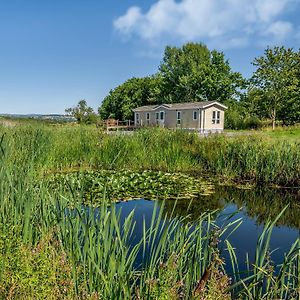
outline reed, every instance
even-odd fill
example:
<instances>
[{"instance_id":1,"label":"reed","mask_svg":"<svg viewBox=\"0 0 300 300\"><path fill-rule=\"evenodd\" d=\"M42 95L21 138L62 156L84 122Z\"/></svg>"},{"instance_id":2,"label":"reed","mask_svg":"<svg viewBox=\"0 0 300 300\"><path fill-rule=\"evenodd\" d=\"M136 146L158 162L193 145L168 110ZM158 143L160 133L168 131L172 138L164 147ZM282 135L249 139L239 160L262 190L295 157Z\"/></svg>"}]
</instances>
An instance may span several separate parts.
<instances>
[{"instance_id":1,"label":"reed","mask_svg":"<svg viewBox=\"0 0 300 300\"><path fill-rule=\"evenodd\" d=\"M10 149L7 153L7 159L15 165L27 166L32 163L40 173L60 170L64 171L78 169L112 169L119 170L124 169L136 171L145 170L158 170L168 172L185 172L205 176L213 176L219 179L233 182L257 184L263 185L300 186L300 141L290 141L274 139L259 135L234 137L218 136L213 136L205 138L200 138L196 135L179 130L173 131L159 129L143 130L131 135L107 135L92 127L76 126L48 127L42 126L24 126L12 128L0 128L0 137L5 136L2 145L8 144Z\"/></svg>"},{"instance_id":2,"label":"reed","mask_svg":"<svg viewBox=\"0 0 300 300\"><path fill-rule=\"evenodd\" d=\"M51 191L47 181L36 182L33 178L34 173L27 169L27 178L22 174L17 174L14 169L6 167L2 164L0 170L0 189L1 201L0 216L1 232L13 236L19 235L17 251L12 243L4 244L2 235L0 243L5 250L1 249L1 261L10 262L0 265L0 284L1 297L10 294L16 299L20 295L25 297L40 298L46 295L51 299L50 290L55 290L56 299L69 297L83 299L198 299L205 297L218 297L224 299L246 298L251 299L296 299L299 295L299 238L293 245L279 266L274 265L269 258L269 243L272 230L277 219L267 224L258 241L255 262L248 265L248 274L240 274L237 267L238 263L234 251L226 237L231 235L240 224L240 220L232 221L230 216L222 227L217 226L212 215L208 213L202 214L191 224L187 218L177 217L171 214L162 214L163 210L156 206L149 226L143 225L143 234L140 240L134 242L134 210L122 222L118 210L103 199L101 207L95 208L82 206L81 201L83 195L73 194L71 190L69 194L62 196L63 186ZM231 257L226 263L234 266L233 283L224 272L224 263L221 258L222 245L218 239L224 240ZM37 250L46 236L54 259L50 266L46 256L49 250ZM21 266L27 266L25 270L12 270L8 272L7 268L16 267L11 260L12 254L19 256L23 259ZM44 289L37 289L35 284L24 286L34 276L36 282L46 285ZM64 261L62 270L66 277L63 281L62 274L56 270L62 266L56 262L59 257ZM51 278L56 277L61 278L47 286L45 276ZM27 255L39 251L38 262ZM22 277L14 283L8 279L15 274Z\"/></svg>"},{"instance_id":3,"label":"reed","mask_svg":"<svg viewBox=\"0 0 300 300\"><path fill-rule=\"evenodd\" d=\"M270 258L269 244L274 224L281 216L267 224L257 243L255 262L248 262L248 270L246 274L239 273L235 252L227 237L234 233L242 220L234 221L229 217L221 228L217 225L213 214L205 213L193 219L193 224L188 218L176 217L175 210L167 215L156 205L149 227L144 220L142 237L137 241L134 236L134 210L122 221L119 211L110 202L104 190L102 202L97 208L83 206L84 190L66 189L65 182L61 181L54 187L44 173L71 168L124 168L137 169L191 170L215 172L224 168L223 176L241 176L238 165L246 172L245 179L254 175L253 170L261 169L261 174L254 177L259 182L274 182L274 174L280 178L279 182L298 182L296 177L298 153L296 144L275 146L271 141L263 141L251 137L229 140L222 137L199 140L195 135L190 135L183 132L143 131L132 136L104 136L92 128L73 128L24 127L11 129L1 129L0 136L0 298L21 299L215 299L299 299L300 261L300 239L296 240L280 265L274 265ZM224 263L232 266L232 274L225 274ZM284 175L266 164L273 161ZM229 252L230 260L223 262L223 251ZM213 163L213 155L225 154ZM278 158L288 159L289 154L293 160L277 162ZM166 161L166 155L172 155Z\"/></svg>"}]
</instances>

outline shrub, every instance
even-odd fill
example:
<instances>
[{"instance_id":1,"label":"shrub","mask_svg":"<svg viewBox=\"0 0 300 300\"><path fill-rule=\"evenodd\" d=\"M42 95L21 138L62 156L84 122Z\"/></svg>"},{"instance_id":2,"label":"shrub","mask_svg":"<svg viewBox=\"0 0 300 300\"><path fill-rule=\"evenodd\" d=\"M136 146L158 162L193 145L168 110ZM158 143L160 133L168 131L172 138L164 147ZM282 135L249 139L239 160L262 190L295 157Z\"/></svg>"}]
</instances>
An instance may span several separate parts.
<instances>
[{"instance_id":1,"label":"shrub","mask_svg":"<svg viewBox=\"0 0 300 300\"><path fill-rule=\"evenodd\" d=\"M0 223L0 254L1 258L0 269L0 299L73 299L74 293L74 288L71 275L71 268L66 259L66 255L56 246L52 245L51 239L47 237L42 238L40 242L34 247L22 243L20 231L13 227L4 226Z\"/></svg>"}]
</instances>

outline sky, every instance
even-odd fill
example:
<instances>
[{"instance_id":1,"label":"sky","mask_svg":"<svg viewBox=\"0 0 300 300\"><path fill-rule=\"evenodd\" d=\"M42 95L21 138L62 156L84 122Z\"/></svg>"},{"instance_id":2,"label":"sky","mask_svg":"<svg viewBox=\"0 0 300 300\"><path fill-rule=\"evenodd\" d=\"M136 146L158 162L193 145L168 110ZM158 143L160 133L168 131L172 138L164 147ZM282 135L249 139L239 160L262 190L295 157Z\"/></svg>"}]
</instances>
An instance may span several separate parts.
<instances>
[{"instance_id":1,"label":"sky","mask_svg":"<svg viewBox=\"0 0 300 300\"><path fill-rule=\"evenodd\" d=\"M224 52L234 71L240 72L248 78L254 70L251 63L255 57L262 55L266 47L281 46L292 47L297 51L300 45L300 0L140 0L0 0L0 113L14 113L18 114L39 113L46 114L55 113L62 114L67 107L75 106L80 99L85 99L96 111L109 91L131 77L147 76L155 73L162 59L165 45L180 46L187 42L201 42L206 44L209 48Z\"/></svg>"}]
</instances>

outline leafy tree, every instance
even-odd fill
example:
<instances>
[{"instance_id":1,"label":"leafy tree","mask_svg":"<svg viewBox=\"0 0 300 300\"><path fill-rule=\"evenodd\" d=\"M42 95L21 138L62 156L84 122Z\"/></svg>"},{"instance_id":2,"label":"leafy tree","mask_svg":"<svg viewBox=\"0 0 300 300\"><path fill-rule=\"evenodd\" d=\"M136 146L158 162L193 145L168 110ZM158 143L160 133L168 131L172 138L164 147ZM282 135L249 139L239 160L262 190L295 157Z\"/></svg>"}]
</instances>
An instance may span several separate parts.
<instances>
[{"instance_id":1,"label":"leafy tree","mask_svg":"<svg viewBox=\"0 0 300 300\"><path fill-rule=\"evenodd\" d=\"M101 118L132 119L133 115L132 109L139 106L156 104L208 100L217 100L222 102L235 97L239 94L240 89L244 88L245 82L240 73L232 72L228 61L225 59L224 54L216 51L209 51L207 47L202 44L189 43L180 48L174 47L166 47L164 57L157 74L142 78L131 78L113 90L111 90L109 94L103 101L99 111Z\"/></svg>"},{"instance_id":2,"label":"leafy tree","mask_svg":"<svg viewBox=\"0 0 300 300\"><path fill-rule=\"evenodd\" d=\"M255 94L255 106L258 111L258 114L262 117L267 117L271 119L273 129L275 128L276 120L280 120L287 124L298 122L300 121L300 78L299 74L300 62L300 56L299 52L295 52L290 48L287 49L283 47L266 48L263 56L254 59L253 65L257 68L251 79L254 89L250 90L250 98Z\"/></svg>"},{"instance_id":3,"label":"leafy tree","mask_svg":"<svg viewBox=\"0 0 300 300\"><path fill-rule=\"evenodd\" d=\"M97 117L92 108L88 106L86 100L85 101L84 99L79 101L76 107L68 108L64 111L69 115L72 116L76 119L78 123L90 124L95 122Z\"/></svg>"},{"instance_id":4,"label":"leafy tree","mask_svg":"<svg viewBox=\"0 0 300 300\"><path fill-rule=\"evenodd\" d=\"M133 109L139 106L155 104L159 102L160 96L159 98L160 93L161 77L157 75L140 78L132 78L128 80L114 89L110 91L109 95L105 97L101 106L99 109L99 113L102 119L112 118L122 120L129 119L133 119L133 114L132 109Z\"/></svg>"},{"instance_id":5,"label":"leafy tree","mask_svg":"<svg viewBox=\"0 0 300 300\"><path fill-rule=\"evenodd\" d=\"M166 102L176 103L177 102L185 102L201 100L216 100L222 102L235 97L239 94L239 90L245 87L245 81L240 73L234 72L231 69L228 60L225 60L224 54L215 50L211 51L203 44L193 43L189 43L180 48L174 47L166 47L163 60L160 66L160 70L163 80L162 92Z\"/></svg>"}]
</instances>

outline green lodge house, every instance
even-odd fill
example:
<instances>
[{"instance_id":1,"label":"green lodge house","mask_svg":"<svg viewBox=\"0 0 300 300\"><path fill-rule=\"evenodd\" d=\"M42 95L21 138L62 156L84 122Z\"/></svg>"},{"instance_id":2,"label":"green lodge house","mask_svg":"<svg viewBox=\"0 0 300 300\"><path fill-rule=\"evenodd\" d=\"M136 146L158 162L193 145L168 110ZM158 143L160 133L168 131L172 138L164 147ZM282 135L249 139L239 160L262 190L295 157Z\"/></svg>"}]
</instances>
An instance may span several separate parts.
<instances>
[{"instance_id":1,"label":"green lodge house","mask_svg":"<svg viewBox=\"0 0 300 300\"><path fill-rule=\"evenodd\" d=\"M139 107L133 110L134 112L134 118L135 126L158 126L173 129L180 128L190 130L196 130L202 133L221 132L224 130L224 115L227 108L226 106L216 101L204 101L200 102L193 102L181 103L165 104L146 106Z\"/></svg>"}]
</instances>

